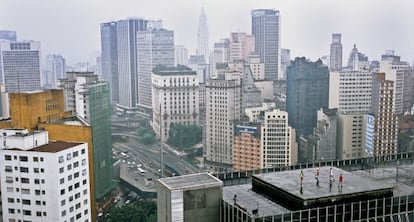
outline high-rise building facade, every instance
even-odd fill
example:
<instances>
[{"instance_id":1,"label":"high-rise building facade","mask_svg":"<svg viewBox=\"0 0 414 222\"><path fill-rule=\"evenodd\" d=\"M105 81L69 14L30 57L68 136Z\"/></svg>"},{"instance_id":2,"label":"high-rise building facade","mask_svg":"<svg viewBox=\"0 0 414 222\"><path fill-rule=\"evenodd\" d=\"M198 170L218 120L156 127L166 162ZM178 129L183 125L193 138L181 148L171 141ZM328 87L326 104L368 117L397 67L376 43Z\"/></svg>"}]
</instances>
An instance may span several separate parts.
<instances>
[{"instance_id":1,"label":"high-rise building facade","mask_svg":"<svg viewBox=\"0 0 414 222\"><path fill-rule=\"evenodd\" d=\"M0 41L0 67L1 81L5 86L6 92L16 92L40 90L41 88L40 52L40 42L32 41L23 41L19 42L9 41Z\"/></svg>"},{"instance_id":2,"label":"high-rise building facade","mask_svg":"<svg viewBox=\"0 0 414 222\"><path fill-rule=\"evenodd\" d=\"M234 32L230 33L230 61L242 60L246 60L249 54L254 52L255 50L255 44L254 37L253 35L249 35L245 33L241 32Z\"/></svg>"},{"instance_id":3,"label":"high-rise building facade","mask_svg":"<svg viewBox=\"0 0 414 222\"><path fill-rule=\"evenodd\" d=\"M394 103L394 81L386 80L385 73L376 73L373 78L372 95L372 107L371 112L375 117L373 141L373 156L381 156L393 154L397 154L398 142L398 120L397 115L395 115L393 107Z\"/></svg>"},{"instance_id":4,"label":"high-rise building facade","mask_svg":"<svg viewBox=\"0 0 414 222\"><path fill-rule=\"evenodd\" d=\"M222 164L230 167L232 163L233 134L235 125L235 121L240 120L242 112L242 98L241 77L239 73L238 76L233 76L225 73L220 75L215 79L211 79L206 82L206 156L206 160L219 164Z\"/></svg>"},{"instance_id":5,"label":"high-rise building facade","mask_svg":"<svg viewBox=\"0 0 414 222\"><path fill-rule=\"evenodd\" d=\"M151 30L142 31L137 33L137 37L138 77L137 81L138 85L138 102L139 106L151 110L152 108L152 95L151 76L153 69L158 65L174 66L174 32L169 30L161 29L153 29Z\"/></svg>"},{"instance_id":6,"label":"high-rise building facade","mask_svg":"<svg viewBox=\"0 0 414 222\"><path fill-rule=\"evenodd\" d=\"M0 40L2 39L12 41L17 41L17 38L16 31L8 30L0 30Z\"/></svg>"},{"instance_id":7,"label":"high-rise building facade","mask_svg":"<svg viewBox=\"0 0 414 222\"><path fill-rule=\"evenodd\" d=\"M0 151L1 161L0 166L3 171L0 177L3 214L3 221L75 221L91 221L91 203L90 196L87 143L83 143L56 141L49 141L47 131L29 133L27 130L1 130L3 142Z\"/></svg>"},{"instance_id":8,"label":"high-rise building facade","mask_svg":"<svg viewBox=\"0 0 414 222\"><path fill-rule=\"evenodd\" d=\"M101 41L101 56L102 78L107 81L110 85L111 96L111 100L114 104L119 101L119 90L118 67L117 34L117 22L109 22L107 23L103 23L100 25Z\"/></svg>"},{"instance_id":9,"label":"high-rise building facade","mask_svg":"<svg viewBox=\"0 0 414 222\"><path fill-rule=\"evenodd\" d=\"M329 71L328 67L324 66L320 60L312 62L304 58L296 58L288 68L287 71L287 110L289 114L289 124L295 129L298 136L311 134L316 126L317 112L320 108L327 108L329 99L328 97L329 81Z\"/></svg>"},{"instance_id":10,"label":"high-rise building facade","mask_svg":"<svg viewBox=\"0 0 414 222\"><path fill-rule=\"evenodd\" d=\"M188 52L187 47L186 49L184 45L175 45L174 48L175 55L174 58L174 65L183 65L187 66L188 65L188 61L189 57L188 56Z\"/></svg>"},{"instance_id":11,"label":"high-rise building facade","mask_svg":"<svg viewBox=\"0 0 414 222\"><path fill-rule=\"evenodd\" d=\"M260 55L261 60L265 65L265 79L274 81L277 80L281 77L279 71L280 73L280 16L279 11L271 9L259 9L251 11L252 23L252 33L255 39L255 48L256 52Z\"/></svg>"},{"instance_id":12,"label":"high-rise building facade","mask_svg":"<svg viewBox=\"0 0 414 222\"><path fill-rule=\"evenodd\" d=\"M261 128L261 139L262 143L261 148L261 161L260 168L280 167L284 166L295 165L297 161L297 155L298 155L295 131L288 123L288 113L284 111L277 110L267 111L264 114L264 119Z\"/></svg>"},{"instance_id":13,"label":"high-rise building facade","mask_svg":"<svg viewBox=\"0 0 414 222\"><path fill-rule=\"evenodd\" d=\"M382 59L380 62L379 72L384 73L386 80L394 81L394 114L402 114L409 110L404 110L404 94L408 94L410 91L403 92L406 84L410 85L411 83L409 79L405 80L404 78L406 75L405 73L410 71L410 67L409 63L400 60L400 56L394 55L394 51L390 50L386 54L382 55Z\"/></svg>"},{"instance_id":14,"label":"high-rise building facade","mask_svg":"<svg viewBox=\"0 0 414 222\"><path fill-rule=\"evenodd\" d=\"M174 67L157 67L153 70L152 79L152 90L153 128L155 133L160 136L163 142L167 141L171 124L179 124L188 125L190 124L199 125L199 84L196 72L184 66L178 66Z\"/></svg>"},{"instance_id":15,"label":"high-rise building facade","mask_svg":"<svg viewBox=\"0 0 414 222\"><path fill-rule=\"evenodd\" d=\"M332 35L332 42L330 46L330 69L333 71L340 71L342 68L342 51L341 34L339 33L335 33L333 34Z\"/></svg>"},{"instance_id":16,"label":"high-rise building facade","mask_svg":"<svg viewBox=\"0 0 414 222\"><path fill-rule=\"evenodd\" d=\"M206 64L209 64L209 34L207 22L207 17L204 10L204 7L202 7L201 10L200 16L199 16L197 36L197 47L196 54L202 56L203 56L204 60Z\"/></svg>"},{"instance_id":17,"label":"high-rise building facade","mask_svg":"<svg viewBox=\"0 0 414 222\"><path fill-rule=\"evenodd\" d=\"M233 143L233 171L253 170L260 169L261 157L261 147L260 126L250 125L237 125L235 131Z\"/></svg>"},{"instance_id":18,"label":"high-rise building facade","mask_svg":"<svg viewBox=\"0 0 414 222\"><path fill-rule=\"evenodd\" d=\"M112 189L114 184L113 185L112 140L112 134L109 121L111 113L109 87L109 83L104 81L99 81L98 76L88 72L84 73L80 72L67 72L67 78L62 83L62 87L65 91L65 93L75 95L75 112L92 126L93 155L94 169L94 178L97 182L94 189L96 198L100 199Z\"/></svg>"},{"instance_id":19,"label":"high-rise building facade","mask_svg":"<svg viewBox=\"0 0 414 222\"><path fill-rule=\"evenodd\" d=\"M119 101L119 105L124 108L132 108L137 106L138 100L138 73L137 66L138 68L137 45L137 33L140 31L146 30L148 22L148 20L137 18L132 18L128 19L122 20L116 22L117 38L117 45L118 67Z\"/></svg>"},{"instance_id":20,"label":"high-rise building facade","mask_svg":"<svg viewBox=\"0 0 414 222\"><path fill-rule=\"evenodd\" d=\"M281 79L286 79L287 73L287 68L291 63L290 49L281 49Z\"/></svg>"},{"instance_id":21,"label":"high-rise building facade","mask_svg":"<svg viewBox=\"0 0 414 222\"><path fill-rule=\"evenodd\" d=\"M56 54L52 54L50 55L46 55L45 62L43 68L42 87L51 89L56 88L58 83L59 79L65 78L65 66L66 66L64 57L63 56Z\"/></svg>"}]
</instances>

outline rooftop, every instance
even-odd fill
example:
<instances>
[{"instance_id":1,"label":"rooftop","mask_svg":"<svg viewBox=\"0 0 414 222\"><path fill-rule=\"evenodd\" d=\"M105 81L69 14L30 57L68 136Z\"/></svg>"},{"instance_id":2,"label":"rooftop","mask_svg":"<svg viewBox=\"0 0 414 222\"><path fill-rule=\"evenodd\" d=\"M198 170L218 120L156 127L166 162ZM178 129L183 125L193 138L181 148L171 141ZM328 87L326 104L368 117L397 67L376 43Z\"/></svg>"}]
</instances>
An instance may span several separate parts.
<instances>
[{"instance_id":1,"label":"rooftop","mask_svg":"<svg viewBox=\"0 0 414 222\"><path fill-rule=\"evenodd\" d=\"M45 152L54 153L59 152L66 149L74 147L82 143L73 142L55 141L49 141L49 143L41 146L39 146L29 150L27 151L41 152Z\"/></svg>"},{"instance_id":2,"label":"rooftop","mask_svg":"<svg viewBox=\"0 0 414 222\"><path fill-rule=\"evenodd\" d=\"M194 71L190 68L186 66L182 65L172 66L158 65L153 69L153 73L157 75L196 75L196 71Z\"/></svg>"},{"instance_id":3,"label":"rooftop","mask_svg":"<svg viewBox=\"0 0 414 222\"><path fill-rule=\"evenodd\" d=\"M159 182L168 188L172 190L189 188L206 186L211 187L218 186L222 186L222 181L221 181L215 177L208 173L200 173L198 174L192 174L180 176L164 178L158 180Z\"/></svg>"}]
</instances>

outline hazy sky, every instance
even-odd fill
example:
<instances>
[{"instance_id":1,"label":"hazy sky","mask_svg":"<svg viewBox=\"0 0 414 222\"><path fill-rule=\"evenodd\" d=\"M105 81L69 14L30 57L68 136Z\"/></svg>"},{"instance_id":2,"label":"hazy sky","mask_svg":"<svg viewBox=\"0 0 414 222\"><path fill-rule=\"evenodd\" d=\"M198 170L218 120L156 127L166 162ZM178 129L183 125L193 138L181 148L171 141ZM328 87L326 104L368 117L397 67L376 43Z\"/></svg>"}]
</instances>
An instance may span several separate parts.
<instances>
[{"instance_id":1,"label":"hazy sky","mask_svg":"<svg viewBox=\"0 0 414 222\"><path fill-rule=\"evenodd\" d=\"M221 38L228 37L231 31L251 32L250 10L261 8L271 8L281 11L281 47L291 49L292 58L298 56L304 56L314 59L329 54L329 45L331 41L331 34L335 32L342 33L344 59L347 59L353 44L357 44L359 50L368 55L370 60L379 59L384 50L394 49L405 61L414 62L414 0L204 0L204 5L208 21L210 47ZM164 27L175 31L175 44L184 44L189 50L189 54L194 54L196 46L196 33L202 0L0 0L0 29L16 30L19 40L36 40L41 41L43 55L50 53L58 53L63 55L69 64L91 59L96 51L100 49L100 23L131 17L140 17L158 19L163 19Z\"/></svg>"}]
</instances>

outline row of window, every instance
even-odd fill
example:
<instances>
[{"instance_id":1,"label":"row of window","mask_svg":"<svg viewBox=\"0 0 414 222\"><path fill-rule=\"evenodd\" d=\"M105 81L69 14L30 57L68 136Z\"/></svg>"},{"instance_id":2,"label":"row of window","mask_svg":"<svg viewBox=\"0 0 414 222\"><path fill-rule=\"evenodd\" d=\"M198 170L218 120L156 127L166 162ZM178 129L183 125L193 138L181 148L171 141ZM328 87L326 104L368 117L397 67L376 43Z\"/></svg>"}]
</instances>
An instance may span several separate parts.
<instances>
[{"instance_id":1,"label":"row of window","mask_svg":"<svg viewBox=\"0 0 414 222\"><path fill-rule=\"evenodd\" d=\"M13 159L15 160L19 159L19 161L24 162L28 162L28 157L26 156L19 156L13 155ZM39 162L39 159L41 163L42 161L43 163L44 159L43 157L38 158L40 157L33 157L33 162ZM12 156L10 155L5 155L4 158L6 161L10 161L12 160Z\"/></svg>"},{"instance_id":2,"label":"row of window","mask_svg":"<svg viewBox=\"0 0 414 222\"><path fill-rule=\"evenodd\" d=\"M66 160L71 160L71 159L79 156L79 152L77 151L72 152L74 153L68 153L66 156ZM58 161L58 163L63 163L64 161L64 156L59 156ZM86 150L85 152L85 149L82 149L81 152L81 154L85 154Z\"/></svg>"}]
</instances>

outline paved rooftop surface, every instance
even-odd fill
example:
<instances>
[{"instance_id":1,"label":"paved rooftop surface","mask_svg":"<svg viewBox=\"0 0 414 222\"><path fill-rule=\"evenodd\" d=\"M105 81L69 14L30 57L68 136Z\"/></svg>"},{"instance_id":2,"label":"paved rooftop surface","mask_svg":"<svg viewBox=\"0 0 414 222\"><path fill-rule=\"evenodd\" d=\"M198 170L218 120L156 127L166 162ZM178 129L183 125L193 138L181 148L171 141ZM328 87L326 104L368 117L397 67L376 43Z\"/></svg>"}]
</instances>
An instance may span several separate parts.
<instances>
[{"instance_id":1,"label":"paved rooftop surface","mask_svg":"<svg viewBox=\"0 0 414 222\"><path fill-rule=\"evenodd\" d=\"M43 152L47 152L54 153L59 152L63 150L77 146L83 143L72 142L58 141L49 141L49 143L41 146L39 146L29 150L30 151Z\"/></svg>"},{"instance_id":2,"label":"paved rooftop surface","mask_svg":"<svg viewBox=\"0 0 414 222\"><path fill-rule=\"evenodd\" d=\"M158 181L167 187L172 190L177 189L182 189L191 187L210 186L222 186L222 181L221 181L215 177L207 173L201 173L197 174L192 174L180 176L164 178L160 179Z\"/></svg>"},{"instance_id":3,"label":"paved rooftop surface","mask_svg":"<svg viewBox=\"0 0 414 222\"><path fill-rule=\"evenodd\" d=\"M230 203L234 203L234 195L237 195L237 203L241 206L245 208L248 213L252 213L252 210L258 209L258 217L273 215L278 214L283 214L291 211L278 204L268 199L262 195L252 191L252 184L243 184L245 185L229 186L223 187L223 198L226 202Z\"/></svg>"},{"instance_id":4,"label":"paved rooftop surface","mask_svg":"<svg viewBox=\"0 0 414 222\"><path fill-rule=\"evenodd\" d=\"M330 167L321 167L319 177L319 186L316 185L316 168L312 168L302 169L304 175L303 184L303 194L300 193L301 182L300 175L301 170L284 171L260 174L253 176L272 185L282 190L303 200L316 199L333 196L340 196L348 194L352 194L392 188L395 184L380 183L368 177L364 177L357 174L333 167L333 184L331 190L329 183ZM342 190L339 189L339 176L342 172L343 178L343 183Z\"/></svg>"}]
</instances>

